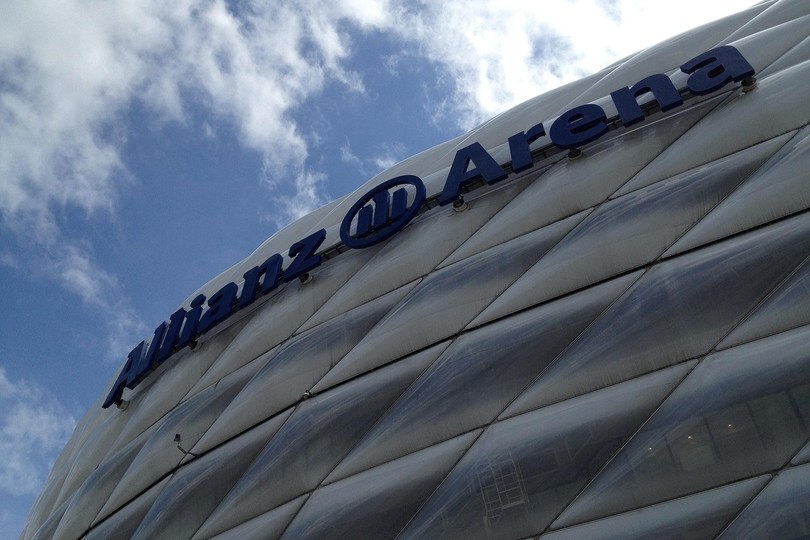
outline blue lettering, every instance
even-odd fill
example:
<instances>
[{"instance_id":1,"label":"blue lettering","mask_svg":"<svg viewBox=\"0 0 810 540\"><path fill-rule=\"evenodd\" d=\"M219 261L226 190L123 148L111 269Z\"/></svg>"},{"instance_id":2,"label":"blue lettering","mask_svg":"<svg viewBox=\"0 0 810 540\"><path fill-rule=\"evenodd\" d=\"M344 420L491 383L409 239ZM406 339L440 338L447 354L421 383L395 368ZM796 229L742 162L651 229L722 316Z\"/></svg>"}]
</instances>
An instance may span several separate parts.
<instances>
[{"instance_id":1,"label":"blue lettering","mask_svg":"<svg viewBox=\"0 0 810 540\"><path fill-rule=\"evenodd\" d=\"M198 326L198 333L204 334L231 315L236 304L236 295L238 287L235 283L231 282L224 286L218 291L211 296L207 303L209 307L201 317Z\"/></svg>"},{"instance_id":2,"label":"blue lettering","mask_svg":"<svg viewBox=\"0 0 810 540\"><path fill-rule=\"evenodd\" d=\"M163 322L155 329L154 334L146 353L135 358L128 372L126 387L132 389L143 380L158 365L156 361L159 348L167 327L167 323Z\"/></svg>"},{"instance_id":3,"label":"blue lettering","mask_svg":"<svg viewBox=\"0 0 810 540\"><path fill-rule=\"evenodd\" d=\"M193 299L188 310L180 308L156 328L148 347L144 340L132 350L102 406L121 404L124 388L133 389L141 380L178 350L193 344L199 335L206 333L238 310L251 305L258 296L267 294L276 289L281 281L290 282L322 264L324 256L317 252L327 236L324 228L292 244L289 249L290 266L284 271L282 255L275 254L243 274L244 282L240 293L234 282L226 284L207 301L208 309L204 312L206 296L201 294ZM352 206L340 225L340 237L346 247L358 249L373 246L389 238L404 228L418 215L426 201L426 190L421 178L411 175L404 175L386 181L372 189ZM701 54L681 66L681 70L688 75L687 88L695 96L715 92L730 82L741 82L754 86L754 67L732 46L721 46ZM438 201L441 206L457 201L463 190L480 183L493 184L507 179L509 175L478 141L457 151ZM683 105L681 93L665 74L653 74L629 87L618 89L610 94L623 125L629 126L644 120L644 113L637 99L649 92L663 112ZM564 112L553 123L549 131L551 143L562 149L575 149L598 139L610 130L604 109L595 104L585 104ZM530 145L546 134L543 124L539 123L508 138L512 170L518 173L535 166ZM403 184L412 185L413 203L408 207L409 189L404 187L388 192ZM349 232L356 217L355 235Z\"/></svg>"},{"instance_id":4,"label":"blue lettering","mask_svg":"<svg viewBox=\"0 0 810 540\"><path fill-rule=\"evenodd\" d=\"M170 325L165 335L157 357L157 362L161 363L170 357L176 351L176 347L179 340L181 328L186 317L187 313L185 309L181 308L170 316Z\"/></svg>"},{"instance_id":5,"label":"blue lettering","mask_svg":"<svg viewBox=\"0 0 810 540\"><path fill-rule=\"evenodd\" d=\"M258 266L254 267L243 275L245 280L238 301L238 307L243 308L253 303L258 294L264 295L269 293L277 287L281 276L283 259L280 254L274 254ZM259 279L263 277L260 290L259 288Z\"/></svg>"},{"instance_id":6,"label":"blue lettering","mask_svg":"<svg viewBox=\"0 0 810 540\"><path fill-rule=\"evenodd\" d=\"M198 335L198 325L206 298L204 295L200 294L192 300L190 305L191 309L187 313L185 322L177 345L177 349L181 349L188 345L191 345L196 339Z\"/></svg>"},{"instance_id":7,"label":"blue lettering","mask_svg":"<svg viewBox=\"0 0 810 540\"><path fill-rule=\"evenodd\" d=\"M596 104L586 104L569 110L554 121L549 132L552 142L560 148L573 149L596 140L608 132L605 111Z\"/></svg>"},{"instance_id":8,"label":"blue lettering","mask_svg":"<svg viewBox=\"0 0 810 540\"><path fill-rule=\"evenodd\" d=\"M326 229L322 229L297 242L290 247L289 252L289 257L295 257L288 268L284 271L283 278L284 282L288 282L321 265L323 260L323 256L314 254L326 238Z\"/></svg>"},{"instance_id":9,"label":"blue lettering","mask_svg":"<svg viewBox=\"0 0 810 540\"><path fill-rule=\"evenodd\" d=\"M666 111L682 105L683 101L678 90L669 78L663 74L655 74L644 79L633 86L620 89L610 94L624 125L629 126L644 120L644 114L636 99L649 92L653 94L662 111Z\"/></svg>"},{"instance_id":10,"label":"blue lettering","mask_svg":"<svg viewBox=\"0 0 810 540\"><path fill-rule=\"evenodd\" d=\"M130 370L132 366L143 354L143 349L146 343L142 341L130 352L124 366L119 374L102 406L105 409L114 404L118 404L121 402L124 388L127 386Z\"/></svg>"},{"instance_id":11,"label":"blue lettering","mask_svg":"<svg viewBox=\"0 0 810 540\"><path fill-rule=\"evenodd\" d=\"M530 145L538 139L546 134L543 124L539 123L531 128L526 132L520 132L510 137L508 141L512 163L512 168L515 173L521 172L534 166L534 163L531 152Z\"/></svg>"},{"instance_id":12,"label":"blue lettering","mask_svg":"<svg viewBox=\"0 0 810 540\"><path fill-rule=\"evenodd\" d=\"M445 205L453 202L458 198L463 187L482 179L489 185L506 179L508 175L483 147L480 143L476 142L458 151L457 151L443 190L438 200L440 205ZM472 162L477 166L468 171L468 166Z\"/></svg>"},{"instance_id":13,"label":"blue lettering","mask_svg":"<svg viewBox=\"0 0 810 540\"><path fill-rule=\"evenodd\" d=\"M754 69L738 50L731 46L721 46L706 52L681 65L681 71L690 75L687 81L688 88L694 95L705 95L718 90L730 82L738 82L754 75Z\"/></svg>"}]
</instances>

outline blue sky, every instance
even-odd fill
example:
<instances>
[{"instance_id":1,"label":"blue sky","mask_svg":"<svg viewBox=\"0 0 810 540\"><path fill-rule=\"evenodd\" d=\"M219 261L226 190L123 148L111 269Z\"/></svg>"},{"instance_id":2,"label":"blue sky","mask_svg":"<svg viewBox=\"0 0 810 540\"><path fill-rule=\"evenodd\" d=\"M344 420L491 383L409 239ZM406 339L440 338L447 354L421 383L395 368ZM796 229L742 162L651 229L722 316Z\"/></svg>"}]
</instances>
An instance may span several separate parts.
<instances>
[{"instance_id":1,"label":"blue sky","mask_svg":"<svg viewBox=\"0 0 810 540\"><path fill-rule=\"evenodd\" d=\"M281 226L354 188L398 161L459 134L519 102L597 70L643 47L750 5L751 0L664 3L636 0L470 1L424 3L409 1L270 2L121 0L6 0L0 8L0 291L4 307L0 325L0 538L15 538L72 428L122 366L126 354L198 287L249 254Z\"/></svg>"}]
</instances>

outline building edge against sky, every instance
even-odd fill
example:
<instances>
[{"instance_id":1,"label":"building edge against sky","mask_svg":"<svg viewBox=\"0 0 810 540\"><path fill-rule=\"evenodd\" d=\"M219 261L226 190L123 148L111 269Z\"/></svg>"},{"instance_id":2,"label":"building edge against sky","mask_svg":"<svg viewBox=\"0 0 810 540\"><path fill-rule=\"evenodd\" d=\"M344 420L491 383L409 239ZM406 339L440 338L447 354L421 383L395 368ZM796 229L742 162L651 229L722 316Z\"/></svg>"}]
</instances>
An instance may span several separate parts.
<instances>
[{"instance_id":1,"label":"building edge against sky","mask_svg":"<svg viewBox=\"0 0 810 540\"><path fill-rule=\"evenodd\" d=\"M126 366L76 428L34 507L21 538L505 538L790 537L810 534L810 350L810 128L810 104L802 90L810 80L810 6L806 1L768 1L639 53L594 75L530 100L465 135L401 162L349 195L284 228L243 261L201 288L130 355ZM621 95L653 86L658 105L640 93L641 118Z\"/></svg>"}]
</instances>

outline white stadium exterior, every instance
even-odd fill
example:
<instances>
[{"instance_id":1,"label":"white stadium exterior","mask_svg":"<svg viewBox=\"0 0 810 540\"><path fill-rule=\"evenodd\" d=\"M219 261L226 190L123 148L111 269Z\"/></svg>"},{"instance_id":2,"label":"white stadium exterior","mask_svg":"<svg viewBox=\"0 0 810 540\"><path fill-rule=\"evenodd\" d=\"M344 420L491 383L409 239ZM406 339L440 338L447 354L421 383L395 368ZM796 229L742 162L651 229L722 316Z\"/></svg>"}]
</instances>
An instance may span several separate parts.
<instances>
[{"instance_id":1,"label":"white stadium exterior","mask_svg":"<svg viewBox=\"0 0 810 540\"><path fill-rule=\"evenodd\" d=\"M132 352L118 376L82 420L55 465L20 538L28 539L291 539L312 538L369 539L793 538L810 536L810 88L810 1L767 1L638 53L579 81L537 97L457 138L404 161L342 198L281 230L247 258L201 288Z\"/></svg>"}]
</instances>

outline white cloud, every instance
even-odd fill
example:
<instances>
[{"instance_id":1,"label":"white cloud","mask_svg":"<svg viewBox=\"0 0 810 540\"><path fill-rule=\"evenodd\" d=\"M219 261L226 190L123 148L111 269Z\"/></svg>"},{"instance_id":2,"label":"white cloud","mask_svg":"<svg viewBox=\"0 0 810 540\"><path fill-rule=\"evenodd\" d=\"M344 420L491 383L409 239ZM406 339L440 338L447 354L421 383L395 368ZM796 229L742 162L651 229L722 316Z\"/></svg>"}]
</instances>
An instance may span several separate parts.
<instances>
[{"instance_id":1,"label":"white cloud","mask_svg":"<svg viewBox=\"0 0 810 540\"><path fill-rule=\"evenodd\" d=\"M36 225L42 234L52 234L54 208L75 207L88 213L113 211L119 185L129 180L119 152L126 135L117 123L126 107L138 100L163 118L183 121L189 98L203 104L215 115L236 125L242 144L263 154L269 174L284 177L291 169L298 174L308 154L307 142L290 114L331 79L356 91L363 92L362 74L345 69L343 62L352 56L352 31L380 29L442 66L457 90L452 105L466 127L554 86L600 68L620 56L720 14L729 7L691 0L667 7L665 17L658 6L642 0L561 0L551 9L544 3L513 0L423 3L350 0L326 3L310 1L245 4L237 16L223 0L185 0L169 3L156 0L81 1L9 0L0 19L0 67L5 75L0 92L0 208L7 226L27 215L26 226Z\"/></svg>"},{"instance_id":2,"label":"white cloud","mask_svg":"<svg viewBox=\"0 0 810 540\"><path fill-rule=\"evenodd\" d=\"M666 8L666 17L651 11L659 5L641 0L561 0L551 9L546 3L511 0L478 0L426 3L362 0L241 3L236 14L224 0L66 0L55 4L46 0L7 0L0 21L0 225L38 254L29 260L3 255L3 264L24 267L45 262L57 268L57 280L89 304L99 306L116 291L116 279L97 265L84 241L61 229L59 217L68 211L96 219L114 219L120 186L137 180L125 167L120 151L127 137L124 113L136 102L160 120L185 122L188 108L202 106L210 115L202 129L214 134L212 126L223 121L235 127L241 144L264 156L265 185L271 189L279 225L327 202L324 186L329 178L307 166L309 135L293 118L297 108L335 81L352 92L364 92L363 75L346 67L354 52L352 34L375 30L400 44L403 53L380 59L393 74L411 54L425 57L440 65L455 94L431 106L438 119L448 113L460 127L469 127L523 100L610 63L615 58L720 14L716 4L688 0ZM348 149L347 158L356 157L368 170L384 167L405 156L379 150L369 159ZM120 329L136 323L130 314L114 325Z\"/></svg>"},{"instance_id":3,"label":"white cloud","mask_svg":"<svg viewBox=\"0 0 810 540\"><path fill-rule=\"evenodd\" d=\"M87 254L75 246L62 246L60 257L54 261L55 271L65 288L79 295L86 303L101 306L105 305L104 292L117 288L117 283L114 277L100 269L94 267Z\"/></svg>"},{"instance_id":4,"label":"white cloud","mask_svg":"<svg viewBox=\"0 0 810 540\"><path fill-rule=\"evenodd\" d=\"M750 4L749 0L710 3L694 0L686 0L675 5L653 3L645 0L559 0L552 6L547 3L516 0L469 0L465 2L443 2L425 3L415 10L408 1L403 3L397 26L393 28L403 39L417 43L424 55L445 68L456 89L450 103L436 103L434 111L439 116L450 113L461 128L467 129L525 100L605 67L618 59L666 38L727 14L731 8L742 9Z\"/></svg>"},{"instance_id":5,"label":"white cloud","mask_svg":"<svg viewBox=\"0 0 810 540\"><path fill-rule=\"evenodd\" d=\"M43 282L54 281L64 289L80 298L83 304L93 310L101 322L103 330L94 341L99 347L99 351L105 361L119 362L128 353L132 343L140 339L149 329L133 310L122 291L121 285L116 277L103 269L93 260L91 246L65 238L57 232L53 236L28 243L23 242L17 253L7 256L0 254L0 263L19 272L24 272L32 279Z\"/></svg>"},{"instance_id":6,"label":"white cloud","mask_svg":"<svg viewBox=\"0 0 810 540\"><path fill-rule=\"evenodd\" d=\"M10 268L15 269L19 269L21 266L18 256L12 253L8 252L0 252L0 265Z\"/></svg>"},{"instance_id":7,"label":"white cloud","mask_svg":"<svg viewBox=\"0 0 810 540\"><path fill-rule=\"evenodd\" d=\"M327 176L319 172L313 172L302 169L295 176L293 184L295 192L289 195L281 194L274 196L278 203L278 212L269 217L278 227L302 217L310 213L328 202L322 193ZM275 182L268 180L272 190Z\"/></svg>"},{"instance_id":8,"label":"white cloud","mask_svg":"<svg viewBox=\"0 0 810 540\"><path fill-rule=\"evenodd\" d=\"M8 3L0 23L0 63L6 80L0 88L0 137L4 142L0 150L0 210L12 225L21 215L36 216L34 224L47 232L53 224L53 207L78 207L86 212L111 211L117 188L127 177L119 152L126 133L116 133L116 122L130 103L137 100L165 118L183 121L188 96L206 105L216 115L236 125L244 146L262 152L269 167L283 176L289 167L300 168L307 155L306 143L289 113L331 78L362 92L361 76L345 69L340 62L350 54L349 26L368 27L386 22L386 3L348 1L325 5L314 2L245 6L238 18L223 1L162 2L155 0L104 2L65 1L55 5L41 0L25 0Z\"/></svg>"},{"instance_id":9,"label":"white cloud","mask_svg":"<svg viewBox=\"0 0 810 540\"><path fill-rule=\"evenodd\" d=\"M393 166L407 156L407 150L403 144L399 142L384 142L379 145L374 154L369 161L372 163L375 174Z\"/></svg>"},{"instance_id":10,"label":"white cloud","mask_svg":"<svg viewBox=\"0 0 810 540\"><path fill-rule=\"evenodd\" d=\"M147 329L122 297L118 280L95 261L91 244L59 226L65 213L101 220L114 219L120 188L137 180L125 167L121 152L127 138L125 113L135 103L161 121L186 122L188 109L201 106L208 117L201 128L211 137L222 122L234 126L240 143L264 157L264 182L275 198L279 225L303 215L326 202L324 173L307 167L313 135L294 120L296 110L334 81L353 92L364 92L363 73L346 67L356 52L352 37L358 31L379 31L403 51L383 58L374 67L395 76L410 59L423 56L442 67L443 84L456 92L430 107L437 119L450 118L464 129L543 91L596 70L637 49L721 15L730 3L685 0L675 5L638 0L559 0L555 3L508 0L469 0L465 2L419 2L364 0L228 3L224 0L66 0L4 0L0 28L0 235L13 234L25 252L0 252L0 264L26 273L33 269L62 285L106 318L109 354L120 358ZM57 402L31 383L10 380L0 366L0 489L15 493L37 493L47 465L76 422ZM353 151L346 142L346 156L371 171L386 167L405 157L403 148L395 146ZM230 5L238 5L242 12L232 13ZM739 0L739 8L755 0Z\"/></svg>"},{"instance_id":11,"label":"white cloud","mask_svg":"<svg viewBox=\"0 0 810 540\"><path fill-rule=\"evenodd\" d=\"M250 5L237 17L222 0L186 0L168 3L157 0L81 1L9 0L0 23L0 142L0 226L17 238L21 253L3 255L3 264L26 271L44 268L64 287L109 318L111 347L117 335L142 326L122 300L111 306L109 298L120 298L117 280L97 264L87 243L59 225L62 214L79 212L93 219L113 219L120 186L134 180L123 164L121 150L127 136L123 119L127 108L137 101L163 121L184 121L189 104L203 105L216 119L234 124L242 144L265 157L266 184L273 187L281 224L327 202L322 190L324 175L306 169L307 144L290 113L331 78L357 92L363 92L362 77L344 68L341 61L351 53L348 27L368 28L385 22L388 13L385 2L346 1L324 5L318 2ZM291 190L280 180L295 177Z\"/></svg>"},{"instance_id":12,"label":"white cloud","mask_svg":"<svg viewBox=\"0 0 810 540\"><path fill-rule=\"evenodd\" d=\"M340 147L341 161L353 167L363 176L372 176L391 167L406 157L406 148L402 143L396 142L386 142L378 143L375 148L371 150L371 156L365 157L361 157L354 153L348 140Z\"/></svg>"},{"instance_id":13,"label":"white cloud","mask_svg":"<svg viewBox=\"0 0 810 540\"><path fill-rule=\"evenodd\" d=\"M75 418L65 412L65 408L35 384L24 381L13 381L8 378L4 367L0 365L0 454L3 458L0 462L0 489L12 495L36 495L41 488L49 471L50 466L74 429L76 422Z\"/></svg>"},{"instance_id":14,"label":"white cloud","mask_svg":"<svg viewBox=\"0 0 810 540\"><path fill-rule=\"evenodd\" d=\"M106 332L104 352L105 358L114 363L120 363L122 359L125 359L135 343L149 332L149 328L143 321L125 301L119 301L107 307L106 312L108 316L106 324Z\"/></svg>"},{"instance_id":15,"label":"white cloud","mask_svg":"<svg viewBox=\"0 0 810 540\"><path fill-rule=\"evenodd\" d=\"M355 154L352 150L349 142L347 139L344 145L340 147L341 161L356 168L361 174L366 175L365 166L362 159Z\"/></svg>"}]
</instances>

